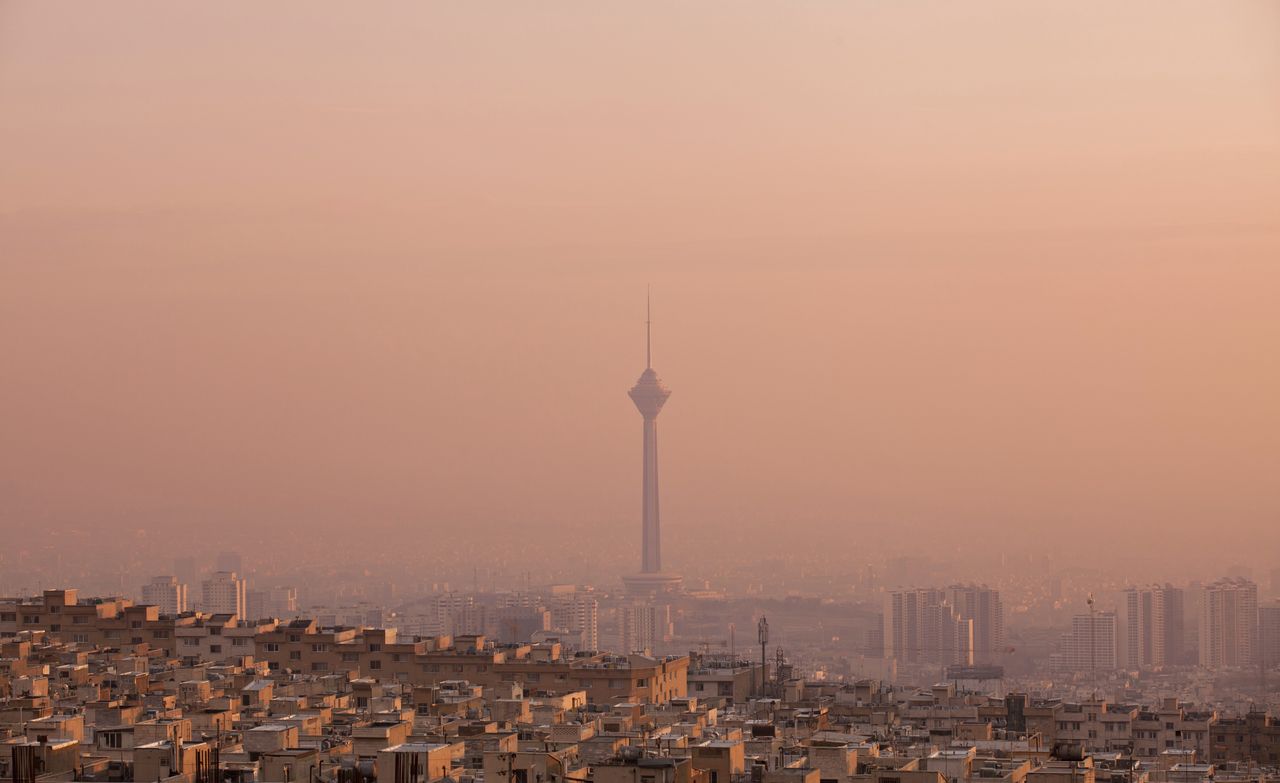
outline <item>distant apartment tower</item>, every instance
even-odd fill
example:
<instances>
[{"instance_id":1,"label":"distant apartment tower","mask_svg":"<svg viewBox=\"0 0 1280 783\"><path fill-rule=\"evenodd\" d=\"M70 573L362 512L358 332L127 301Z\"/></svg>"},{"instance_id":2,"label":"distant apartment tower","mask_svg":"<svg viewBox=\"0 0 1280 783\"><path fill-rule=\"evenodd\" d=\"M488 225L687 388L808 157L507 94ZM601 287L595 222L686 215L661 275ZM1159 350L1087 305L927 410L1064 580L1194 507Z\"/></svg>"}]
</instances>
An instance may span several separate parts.
<instances>
[{"instance_id":1,"label":"distant apartment tower","mask_svg":"<svg viewBox=\"0 0 1280 783\"><path fill-rule=\"evenodd\" d=\"M1184 596L1182 589L1166 584L1129 588L1122 593L1119 630L1120 636L1120 665L1131 669L1148 668L1187 663L1185 652Z\"/></svg>"},{"instance_id":2,"label":"distant apartment tower","mask_svg":"<svg viewBox=\"0 0 1280 783\"><path fill-rule=\"evenodd\" d=\"M536 632L551 629L551 613L540 607L509 606L495 610L498 642L513 644L528 642Z\"/></svg>"},{"instance_id":3,"label":"distant apartment tower","mask_svg":"<svg viewBox=\"0 0 1280 783\"><path fill-rule=\"evenodd\" d=\"M988 664L999 662L1004 653L1005 644L1003 607L999 592L984 585L952 585L947 591L950 603L961 620L971 620L973 627L973 658L975 663Z\"/></svg>"},{"instance_id":4,"label":"distant apartment tower","mask_svg":"<svg viewBox=\"0 0 1280 783\"><path fill-rule=\"evenodd\" d=\"M415 624L419 627L430 629L430 634L437 635L489 634L493 630L490 625L492 619L490 607L476 601L474 595L455 592L449 592L432 596L423 613Z\"/></svg>"},{"instance_id":5,"label":"distant apartment tower","mask_svg":"<svg viewBox=\"0 0 1280 783\"><path fill-rule=\"evenodd\" d=\"M1189 650L1186 617L1187 606L1185 590L1167 584L1162 587L1164 610L1164 629L1165 665L1187 665L1195 663L1195 653Z\"/></svg>"},{"instance_id":6,"label":"distant apartment tower","mask_svg":"<svg viewBox=\"0 0 1280 783\"><path fill-rule=\"evenodd\" d=\"M230 551L224 551L217 554L215 560L215 572L234 572L238 574L244 574L242 558L238 552Z\"/></svg>"},{"instance_id":7,"label":"distant apartment tower","mask_svg":"<svg viewBox=\"0 0 1280 783\"><path fill-rule=\"evenodd\" d=\"M1170 613L1165 604L1165 589L1159 586L1129 588L1122 593L1120 625L1120 665L1126 668L1133 669L1161 667L1167 662L1167 643L1166 622Z\"/></svg>"},{"instance_id":8,"label":"distant apartment tower","mask_svg":"<svg viewBox=\"0 0 1280 783\"><path fill-rule=\"evenodd\" d=\"M1267 667L1280 666L1280 599L1272 603L1259 607L1259 630L1260 652Z\"/></svg>"},{"instance_id":9,"label":"distant apartment tower","mask_svg":"<svg viewBox=\"0 0 1280 783\"><path fill-rule=\"evenodd\" d=\"M157 606L161 615L175 615L185 613L188 609L188 587L174 576L158 576L153 578L151 582L142 586L142 596L144 604Z\"/></svg>"},{"instance_id":10,"label":"distant apartment tower","mask_svg":"<svg viewBox=\"0 0 1280 783\"><path fill-rule=\"evenodd\" d=\"M589 595L575 592L570 594L554 596L551 603L551 620L553 628L570 631L581 636L583 650L599 650L598 618L599 604L597 599Z\"/></svg>"},{"instance_id":11,"label":"distant apartment tower","mask_svg":"<svg viewBox=\"0 0 1280 783\"><path fill-rule=\"evenodd\" d=\"M199 576L199 571L196 564L196 558L192 555L175 558L173 566L173 573L180 583L188 585L193 585L197 583Z\"/></svg>"},{"instance_id":12,"label":"distant apartment tower","mask_svg":"<svg viewBox=\"0 0 1280 783\"><path fill-rule=\"evenodd\" d=\"M202 583L202 610L208 614L234 614L241 618L247 618L247 581L239 577L236 572L218 571Z\"/></svg>"},{"instance_id":13,"label":"distant apartment tower","mask_svg":"<svg viewBox=\"0 0 1280 783\"><path fill-rule=\"evenodd\" d=\"M256 620L270 618L285 620L292 620L299 616L297 594L297 589L290 587L274 587L257 590L250 590L247 594L247 603L248 619Z\"/></svg>"},{"instance_id":14,"label":"distant apartment tower","mask_svg":"<svg viewBox=\"0 0 1280 783\"><path fill-rule=\"evenodd\" d=\"M973 663L974 635L974 619L961 617L950 602L946 591L935 589L896 590L887 595L884 616L884 636L885 658L895 658L899 663L946 665L957 664L968 665Z\"/></svg>"},{"instance_id":15,"label":"distant apartment tower","mask_svg":"<svg viewBox=\"0 0 1280 783\"><path fill-rule=\"evenodd\" d=\"M1250 580L1232 576L1205 586L1201 607L1199 629L1199 664L1207 668L1244 667L1257 665L1258 643L1258 614L1257 585Z\"/></svg>"},{"instance_id":16,"label":"distant apartment tower","mask_svg":"<svg viewBox=\"0 0 1280 783\"><path fill-rule=\"evenodd\" d=\"M1074 615L1071 630L1065 637L1062 652L1067 669L1079 672L1108 672L1117 669L1119 664L1117 644L1118 628L1118 618L1115 612L1108 611Z\"/></svg>"},{"instance_id":17,"label":"distant apartment tower","mask_svg":"<svg viewBox=\"0 0 1280 783\"><path fill-rule=\"evenodd\" d=\"M618 613L620 646L618 651L625 654L655 650L659 643L669 641L672 637L671 605L638 601L619 607Z\"/></svg>"}]
</instances>

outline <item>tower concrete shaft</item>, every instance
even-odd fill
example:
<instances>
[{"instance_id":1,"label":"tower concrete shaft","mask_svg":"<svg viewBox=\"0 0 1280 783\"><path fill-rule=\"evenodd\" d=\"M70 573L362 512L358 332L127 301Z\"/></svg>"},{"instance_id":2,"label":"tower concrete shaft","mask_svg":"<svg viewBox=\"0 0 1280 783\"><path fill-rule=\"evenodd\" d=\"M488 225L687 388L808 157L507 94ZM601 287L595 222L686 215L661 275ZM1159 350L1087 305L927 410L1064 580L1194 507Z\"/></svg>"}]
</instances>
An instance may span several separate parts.
<instances>
[{"instance_id":1,"label":"tower concrete shaft","mask_svg":"<svg viewBox=\"0 0 1280 783\"><path fill-rule=\"evenodd\" d=\"M670 393L663 385L651 367L646 369L629 394L643 418L642 521L642 573L656 573L662 571L659 499L657 433L656 419Z\"/></svg>"},{"instance_id":2,"label":"tower concrete shaft","mask_svg":"<svg viewBox=\"0 0 1280 783\"><path fill-rule=\"evenodd\" d=\"M646 303L646 368L628 394L643 417L642 521L642 574L656 574L662 570L659 500L657 436L656 419L671 392L663 384L652 367L651 320Z\"/></svg>"}]
</instances>

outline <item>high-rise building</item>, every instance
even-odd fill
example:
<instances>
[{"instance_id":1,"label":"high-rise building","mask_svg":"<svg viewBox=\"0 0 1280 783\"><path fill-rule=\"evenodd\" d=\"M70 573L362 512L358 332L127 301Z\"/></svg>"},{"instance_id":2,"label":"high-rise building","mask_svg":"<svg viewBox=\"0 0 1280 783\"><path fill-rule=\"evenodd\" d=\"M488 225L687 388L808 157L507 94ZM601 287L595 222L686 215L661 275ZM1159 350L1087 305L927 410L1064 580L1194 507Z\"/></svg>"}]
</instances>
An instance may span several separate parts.
<instances>
[{"instance_id":1,"label":"high-rise building","mask_svg":"<svg viewBox=\"0 0 1280 783\"><path fill-rule=\"evenodd\" d=\"M1118 652L1117 647L1118 619L1115 611L1082 613L1073 616L1071 632L1065 636L1062 652L1065 664L1069 670L1081 672L1109 672L1118 668Z\"/></svg>"},{"instance_id":2,"label":"high-rise building","mask_svg":"<svg viewBox=\"0 0 1280 783\"><path fill-rule=\"evenodd\" d=\"M179 582L188 585L192 585L196 584L199 577L199 573L194 555L175 558L172 572Z\"/></svg>"},{"instance_id":3,"label":"high-rise building","mask_svg":"<svg viewBox=\"0 0 1280 783\"><path fill-rule=\"evenodd\" d=\"M162 615L174 615L183 613L188 610L188 586L180 581L174 576L158 576L153 578L151 582L142 587L142 603L157 606Z\"/></svg>"},{"instance_id":4,"label":"high-rise building","mask_svg":"<svg viewBox=\"0 0 1280 783\"><path fill-rule=\"evenodd\" d=\"M231 551L222 551L217 554L215 562L215 571L220 572L232 572L243 574L244 572L241 555L237 552Z\"/></svg>"},{"instance_id":5,"label":"high-rise building","mask_svg":"<svg viewBox=\"0 0 1280 783\"><path fill-rule=\"evenodd\" d=\"M999 592L984 585L952 585L947 591L949 600L960 619L973 621L973 662L980 664L997 663L1003 655L1005 646L1003 609Z\"/></svg>"},{"instance_id":6,"label":"high-rise building","mask_svg":"<svg viewBox=\"0 0 1280 783\"><path fill-rule=\"evenodd\" d=\"M623 577L629 591L636 594L672 591L679 588L681 577L662 569L659 503L658 462L656 420L671 392L663 384L652 367L651 336L651 320L646 316L646 368L628 394L643 418L642 517L642 554L641 573Z\"/></svg>"},{"instance_id":7,"label":"high-rise building","mask_svg":"<svg viewBox=\"0 0 1280 783\"><path fill-rule=\"evenodd\" d=\"M619 651L624 653L643 652L652 652L660 643L668 641L672 638L671 608L668 604L638 601L620 606L618 611L619 633Z\"/></svg>"},{"instance_id":8,"label":"high-rise building","mask_svg":"<svg viewBox=\"0 0 1280 783\"><path fill-rule=\"evenodd\" d=\"M1256 666L1258 650L1258 604L1256 583L1240 577L1228 577L1205 586L1201 605L1199 629L1199 664L1207 668Z\"/></svg>"},{"instance_id":9,"label":"high-rise building","mask_svg":"<svg viewBox=\"0 0 1280 783\"><path fill-rule=\"evenodd\" d=\"M1169 601L1178 605L1171 607L1166 605L1166 588L1157 585L1143 588L1130 588L1124 591L1121 604L1120 633L1120 662L1122 666L1131 669L1159 667L1168 663L1168 621L1175 615L1180 621L1181 611L1180 601ZM1169 593L1175 592L1175 588L1169 588Z\"/></svg>"},{"instance_id":10,"label":"high-rise building","mask_svg":"<svg viewBox=\"0 0 1280 783\"><path fill-rule=\"evenodd\" d=\"M598 616L599 612L599 601L589 594L574 592L553 597L550 608L552 627L580 634L582 641L582 650L599 650Z\"/></svg>"},{"instance_id":11,"label":"high-rise building","mask_svg":"<svg viewBox=\"0 0 1280 783\"><path fill-rule=\"evenodd\" d=\"M904 664L969 665L974 662L974 620L960 616L948 599L947 591L935 589L910 589L890 592L886 597L884 617L884 646L886 658L893 658Z\"/></svg>"},{"instance_id":12,"label":"high-rise building","mask_svg":"<svg viewBox=\"0 0 1280 783\"><path fill-rule=\"evenodd\" d=\"M516 644L529 641L536 632L551 629L551 613L540 607L507 606L496 610L495 615L497 638L501 643Z\"/></svg>"},{"instance_id":13,"label":"high-rise building","mask_svg":"<svg viewBox=\"0 0 1280 783\"><path fill-rule=\"evenodd\" d=\"M1265 666L1271 667L1280 665L1280 600L1264 605L1259 610L1259 632L1260 650Z\"/></svg>"},{"instance_id":14,"label":"high-rise building","mask_svg":"<svg viewBox=\"0 0 1280 783\"><path fill-rule=\"evenodd\" d=\"M247 619L247 585L245 580L237 576L235 572L218 571L202 583L202 602L201 609L207 614L234 614L238 617Z\"/></svg>"},{"instance_id":15,"label":"high-rise building","mask_svg":"<svg viewBox=\"0 0 1280 783\"><path fill-rule=\"evenodd\" d=\"M248 618L256 620L260 619L273 618L281 620L291 620L299 616L297 597L297 589L290 587L274 587L258 590L251 590L247 592L247 606Z\"/></svg>"},{"instance_id":16,"label":"high-rise building","mask_svg":"<svg viewBox=\"0 0 1280 783\"><path fill-rule=\"evenodd\" d=\"M1183 665L1194 664L1194 654L1190 652L1186 627L1187 604L1184 590L1165 583L1162 589L1164 609L1164 629L1165 633L1164 650L1166 665Z\"/></svg>"}]
</instances>

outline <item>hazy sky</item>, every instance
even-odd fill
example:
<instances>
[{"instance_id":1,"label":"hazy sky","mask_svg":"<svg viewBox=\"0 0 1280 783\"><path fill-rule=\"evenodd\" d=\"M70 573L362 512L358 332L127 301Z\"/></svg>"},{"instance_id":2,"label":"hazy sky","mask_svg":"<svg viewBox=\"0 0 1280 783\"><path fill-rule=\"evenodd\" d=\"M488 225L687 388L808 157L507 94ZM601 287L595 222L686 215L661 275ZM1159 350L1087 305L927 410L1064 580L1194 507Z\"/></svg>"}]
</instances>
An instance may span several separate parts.
<instances>
[{"instance_id":1,"label":"hazy sky","mask_svg":"<svg viewBox=\"0 0 1280 783\"><path fill-rule=\"evenodd\" d=\"M483 521L554 533L558 521L616 526L621 545L639 545L640 419L624 393L643 368L644 288L654 286L656 368L674 392L660 420L665 543L677 563L682 529L701 524L782 525L787 535L898 536L903 529L1066 538L1084 551L1149 539L1168 550L1253 541L1245 556L1276 559L1280 537L1280 3L1240 1L878 2L77 2L4 0L0 17L0 523L7 531L51 521L124 525L395 522L426 528Z\"/></svg>"}]
</instances>

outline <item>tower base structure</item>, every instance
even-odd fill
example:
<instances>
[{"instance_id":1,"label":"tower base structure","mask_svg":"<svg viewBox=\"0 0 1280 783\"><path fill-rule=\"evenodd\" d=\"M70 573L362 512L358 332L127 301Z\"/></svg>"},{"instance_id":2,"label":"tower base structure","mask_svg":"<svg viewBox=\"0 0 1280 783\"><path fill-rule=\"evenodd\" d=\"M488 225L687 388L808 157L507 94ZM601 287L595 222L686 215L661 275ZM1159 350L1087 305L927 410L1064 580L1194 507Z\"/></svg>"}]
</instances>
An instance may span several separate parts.
<instances>
[{"instance_id":1,"label":"tower base structure","mask_svg":"<svg viewBox=\"0 0 1280 783\"><path fill-rule=\"evenodd\" d=\"M663 571L659 572L644 572L623 576L623 582L628 594L639 597L643 596L669 594L680 592L683 586L683 576L672 572Z\"/></svg>"}]
</instances>

